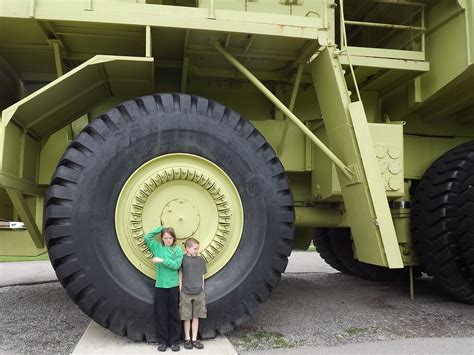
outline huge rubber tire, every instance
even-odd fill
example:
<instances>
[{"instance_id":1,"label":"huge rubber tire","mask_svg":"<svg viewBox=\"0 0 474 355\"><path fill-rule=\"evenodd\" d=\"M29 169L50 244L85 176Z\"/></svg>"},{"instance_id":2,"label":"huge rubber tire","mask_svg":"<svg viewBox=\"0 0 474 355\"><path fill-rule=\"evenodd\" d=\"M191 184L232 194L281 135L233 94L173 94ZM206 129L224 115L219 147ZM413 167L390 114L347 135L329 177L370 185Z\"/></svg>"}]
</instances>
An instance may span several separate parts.
<instances>
[{"instance_id":1,"label":"huge rubber tire","mask_svg":"<svg viewBox=\"0 0 474 355\"><path fill-rule=\"evenodd\" d=\"M411 212L411 222L412 234L415 248L428 272L436 279L442 288L459 300L474 305L474 141L470 141L455 148L446 153L433 163L425 173L415 190Z\"/></svg>"},{"instance_id":2,"label":"huge rubber tire","mask_svg":"<svg viewBox=\"0 0 474 355\"><path fill-rule=\"evenodd\" d=\"M362 262L354 258L350 228L329 228L327 231L327 236L329 240L330 249L333 253L335 259L338 260L349 273L364 279L371 281L379 282L396 281L404 277L406 273L404 269L390 269L383 267Z\"/></svg>"},{"instance_id":3,"label":"huge rubber tire","mask_svg":"<svg viewBox=\"0 0 474 355\"><path fill-rule=\"evenodd\" d=\"M329 265L335 269L345 274L352 274L352 272L348 270L337 256L331 245L330 240L331 229L325 228L317 228L314 232L313 243L317 251L320 255L323 260Z\"/></svg>"},{"instance_id":4,"label":"huge rubber tire","mask_svg":"<svg viewBox=\"0 0 474 355\"><path fill-rule=\"evenodd\" d=\"M208 318L202 322L201 336L207 338L226 332L246 321L269 296L271 291L278 283L286 267L294 230L294 209L288 179L280 162L272 148L252 125L237 113L213 101L194 96L179 94L157 94L125 102L91 122L74 140L61 158L46 197L44 225L49 256L59 280L69 295L84 312L105 328L136 341L156 342L153 312L154 281L131 265L118 243L114 222L116 204L122 187L132 173L150 159L177 152L195 155L209 160L225 171L235 185L242 201L244 219L242 235L236 251L224 267L206 281L206 291Z\"/></svg>"}]
</instances>

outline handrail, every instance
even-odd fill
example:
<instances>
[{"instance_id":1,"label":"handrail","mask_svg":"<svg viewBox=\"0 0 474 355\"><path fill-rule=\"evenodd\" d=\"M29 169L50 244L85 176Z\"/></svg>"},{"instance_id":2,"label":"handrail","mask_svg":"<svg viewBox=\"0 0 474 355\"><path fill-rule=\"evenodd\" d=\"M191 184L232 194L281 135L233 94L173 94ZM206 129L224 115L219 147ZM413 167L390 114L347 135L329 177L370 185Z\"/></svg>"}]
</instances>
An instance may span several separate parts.
<instances>
[{"instance_id":1,"label":"handrail","mask_svg":"<svg viewBox=\"0 0 474 355\"><path fill-rule=\"evenodd\" d=\"M357 82L355 74L348 49L347 40L347 36L345 24L346 23L344 17L344 1L340 0L340 4L341 10L340 9L341 21L342 25L341 28L342 34L341 32L342 40L341 47L344 46L343 52L344 50L345 52L348 60L349 66L353 80L354 85L358 99L358 101L362 101Z\"/></svg>"},{"instance_id":2,"label":"handrail","mask_svg":"<svg viewBox=\"0 0 474 355\"><path fill-rule=\"evenodd\" d=\"M391 29L391 31L376 43L373 47L376 47L393 34L394 31L416 31L416 34L412 34L410 39L406 40L402 45L398 45L397 48L402 48L411 43L414 43L421 36L421 46L423 53L425 48L425 38L428 30L425 25L425 20L424 5L420 3L419 4L411 3L395 3L393 4L415 5L420 7L410 15L402 20L401 24L384 23L364 21L348 20L344 20L344 9L343 0L340 0L340 16L341 48L348 47L346 29L346 25ZM407 25L405 24L417 16L420 16L421 22L420 26ZM344 40L344 35L345 37L345 43Z\"/></svg>"},{"instance_id":3,"label":"handrail","mask_svg":"<svg viewBox=\"0 0 474 355\"><path fill-rule=\"evenodd\" d=\"M349 24L362 26L371 27L387 28L405 30L413 30L426 31L426 28L422 27L414 26L401 25L384 23L379 23L369 22L359 21L347 20L346 19L345 24Z\"/></svg>"}]
</instances>

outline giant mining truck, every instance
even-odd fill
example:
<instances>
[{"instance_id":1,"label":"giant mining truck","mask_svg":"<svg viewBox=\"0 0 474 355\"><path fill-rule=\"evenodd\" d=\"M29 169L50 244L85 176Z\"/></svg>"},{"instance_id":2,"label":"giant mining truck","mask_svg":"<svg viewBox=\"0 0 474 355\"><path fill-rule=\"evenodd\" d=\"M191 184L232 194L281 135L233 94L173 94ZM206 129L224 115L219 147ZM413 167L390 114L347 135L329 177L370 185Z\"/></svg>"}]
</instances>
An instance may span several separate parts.
<instances>
[{"instance_id":1,"label":"giant mining truck","mask_svg":"<svg viewBox=\"0 0 474 355\"><path fill-rule=\"evenodd\" d=\"M449 295L463 302L474 304L474 5L467 0L71 0L0 0L0 103L3 109L0 130L0 233L0 255L38 255L46 250L61 284L80 309L105 328L136 341L156 341L153 322L154 267L142 236L158 224L174 227L180 244L191 235L201 242L201 255L207 264L206 293L209 318L202 323L201 335L206 338L224 333L248 320L277 286L293 248L306 248L312 240L324 260L342 272L373 281L407 279L422 271L430 274Z\"/></svg>"}]
</instances>

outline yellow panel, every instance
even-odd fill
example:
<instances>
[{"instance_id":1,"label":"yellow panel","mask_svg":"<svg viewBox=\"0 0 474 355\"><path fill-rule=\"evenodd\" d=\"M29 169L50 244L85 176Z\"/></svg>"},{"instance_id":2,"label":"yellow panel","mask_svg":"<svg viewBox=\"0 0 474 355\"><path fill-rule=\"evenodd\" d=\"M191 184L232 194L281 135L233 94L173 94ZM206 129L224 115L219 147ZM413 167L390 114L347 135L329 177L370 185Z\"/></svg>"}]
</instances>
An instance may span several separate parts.
<instances>
[{"instance_id":1,"label":"yellow panel","mask_svg":"<svg viewBox=\"0 0 474 355\"><path fill-rule=\"evenodd\" d=\"M1 173L6 174L17 176L19 172L19 160L17 155L11 153L10 149L14 149L16 148L19 154L19 142L21 138L21 130L16 124L12 124L5 127L4 141L3 145L5 148L3 152L3 157L0 157L2 161L0 164L1 169Z\"/></svg>"},{"instance_id":2,"label":"yellow panel","mask_svg":"<svg viewBox=\"0 0 474 355\"><path fill-rule=\"evenodd\" d=\"M18 231L0 230L0 255L25 256L35 256L45 252L47 247L37 248L26 230Z\"/></svg>"},{"instance_id":3,"label":"yellow panel","mask_svg":"<svg viewBox=\"0 0 474 355\"><path fill-rule=\"evenodd\" d=\"M287 137L280 157L279 157L286 171L305 171L304 150L305 141L303 133L293 124L290 121L288 128ZM276 150L280 142L283 128L285 121L281 120L267 120L263 121L252 121L252 124L263 134L274 150Z\"/></svg>"},{"instance_id":4,"label":"yellow panel","mask_svg":"<svg viewBox=\"0 0 474 355\"><path fill-rule=\"evenodd\" d=\"M405 169L404 162L403 130L401 125L397 124L368 123L381 173L386 193L389 198L396 198L404 196L404 186L403 182ZM323 155L319 149L315 149L316 165L313 173L317 184L316 195L325 200L334 200L341 195L341 189L334 165ZM327 139L324 129L321 129L318 135L325 143Z\"/></svg>"},{"instance_id":5,"label":"yellow panel","mask_svg":"<svg viewBox=\"0 0 474 355\"><path fill-rule=\"evenodd\" d=\"M1 188L0 189L0 219L12 220L12 204L5 190Z\"/></svg>"},{"instance_id":6,"label":"yellow panel","mask_svg":"<svg viewBox=\"0 0 474 355\"><path fill-rule=\"evenodd\" d=\"M69 139L71 138L69 134L70 130L69 127L64 127L50 136L42 146L40 153L40 160L39 179L38 184L42 184L46 185L50 183L53 174L56 168L58 162L60 158L64 152L69 143Z\"/></svg>"},{"instance_id":7,"label":"yellow panel","mask_svg":"<svg viewBox=\"0 0 474 355\"><path fill-rule=\"evenodd\" d=\"M4 110L2 114L2 122L5 126L12 118L21 125L39 137L47 136L73 121L91 109L105 99L116 94L134 94L138 95L151 92L153 85L153 58L108 56L96 56L15 104Z\"/></svg>"},{"instance_id":8,"label":"yellow panel","mask_svg":"<svg viewBox=\"0 0 474 355\"><path fill-rule=\"evenodd\" d=\"M35 139L29 135L26 135L25 138L24 154L23 167L23 171L22 178L32 182L37 182L37 177L38 165L39 155L38 151L41 144Z\"/></svg>"}]
</instances>

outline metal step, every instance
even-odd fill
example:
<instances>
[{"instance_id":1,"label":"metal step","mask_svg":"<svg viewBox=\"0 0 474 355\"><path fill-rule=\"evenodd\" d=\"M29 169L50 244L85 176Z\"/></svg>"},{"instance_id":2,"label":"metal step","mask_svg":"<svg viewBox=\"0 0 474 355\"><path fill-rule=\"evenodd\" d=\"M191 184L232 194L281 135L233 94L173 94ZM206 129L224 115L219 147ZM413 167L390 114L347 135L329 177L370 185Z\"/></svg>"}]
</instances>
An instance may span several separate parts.
<instances>
[{"instance_id":1,"label":"metal step","mask_svg":"<svg viewBox=\"0 0 474 355\"><path fill-rule=\"evenodd\" d=\"M0 221L0 229L15 230L23 230L27 228L23 222L11 221Z\"/></svg>"}]
</instances>

